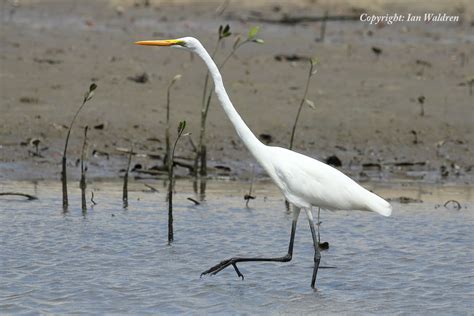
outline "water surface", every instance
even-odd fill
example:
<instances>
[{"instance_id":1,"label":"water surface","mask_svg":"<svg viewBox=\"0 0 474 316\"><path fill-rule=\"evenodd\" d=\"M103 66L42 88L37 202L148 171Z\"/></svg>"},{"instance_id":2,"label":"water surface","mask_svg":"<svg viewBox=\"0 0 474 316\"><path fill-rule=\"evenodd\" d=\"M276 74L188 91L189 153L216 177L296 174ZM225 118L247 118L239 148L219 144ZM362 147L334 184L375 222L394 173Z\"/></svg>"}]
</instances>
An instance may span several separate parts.
<instances>
[{"instance_id":1,"label":"water surface","mask_svg":"<svg viewBox=\"0 0 474 316\"><path fill-rule=\"evenodd\" d=\"M473 202L473 187L391 186L371 185L385 197L409 196L422 199L423 203L404 204L394 203L394 215L389 218L366 212L322 212L322 240L330 242L330 250L323 252L322 265L338 267L319 271L317 292L310 288L313 258L311 234L304 213L299 220L293 259L290 263L244 263L239 266L246 279L242 282L231 268L216 276L200 278L200 273L225 258L236 255L284 255L287 249L292 216L284 210L283 199L270 183L258 183L255 188L256 199L246 208L243 198L248 184L220 182L210 182L205 203L195 206L186 197L194 197L191 185L186 182L179 183L175 203L175 241L172 246L167 246L167 215L164 190L160 182L151 183L159 189L160 193L147 193L144 184L133 183L128 210L121 207L121 183L98 183L90 186L95 192L97 205L84 214L80 210L77 189L70 191L72 208L64 215L61 209L60 188L57 184L45 183L12 182L1 184L0 191L20 191L37 195L40 200L27 202L16 198L0 198L0 310L4 313L87 313L170 314L174 313L267 314L281 313L420 314L471 314L474 309ZM457 199L462 205L462 210L441 206L448 199Z\"/></svg>"}]
</instances>

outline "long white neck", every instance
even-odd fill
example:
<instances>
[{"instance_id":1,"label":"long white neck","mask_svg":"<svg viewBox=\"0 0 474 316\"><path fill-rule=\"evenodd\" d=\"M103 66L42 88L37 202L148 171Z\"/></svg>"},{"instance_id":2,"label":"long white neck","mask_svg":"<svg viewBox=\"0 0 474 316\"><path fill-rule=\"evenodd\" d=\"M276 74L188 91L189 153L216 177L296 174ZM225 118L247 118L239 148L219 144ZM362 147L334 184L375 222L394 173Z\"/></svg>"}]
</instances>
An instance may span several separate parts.
<instances>
[{"instance_id":1,"label":"long white neck","mask_svg":"<svg viewBox=\"0 0 474 316\"><path fill-rule=\"evenodd\" d=\"M196 52L204 61L214 82L215 88L215 92L221 105L234 127L237 133L243 142L256 159L259 160L259 150L264 146L251 131L242 119L234 107L228 96L223 83L222 77L215 63L203 46L201 45L196 51Z\"/></svg>"}]
</instances>

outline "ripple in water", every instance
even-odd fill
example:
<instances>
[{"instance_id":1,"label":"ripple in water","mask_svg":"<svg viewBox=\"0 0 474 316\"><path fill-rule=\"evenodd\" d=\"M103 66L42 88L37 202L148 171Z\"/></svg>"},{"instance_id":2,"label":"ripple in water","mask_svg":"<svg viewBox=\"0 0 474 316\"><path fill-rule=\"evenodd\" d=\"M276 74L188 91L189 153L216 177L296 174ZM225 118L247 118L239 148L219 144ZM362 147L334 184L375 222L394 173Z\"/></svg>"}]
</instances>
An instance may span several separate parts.
<instances>
[{"instance_id":1,"label":"ripple in water","mask_svg":"<svg viewBox=\"0 0 474 316\"><path fill-rule=\"evenodd\" d=\"M38 189L39 201L0 200L0 310L4 313L129 313L206 313L297 314L312 313L411 314L415 313L470 314L474 308L473 201L464 202L462 211L434 207L436 203L396 204L393 216L388 218L365 212L322 212L322 240L330 242L330 250L323 252L322 264L338 268L319 270L317 292L310 288L313 258L311 234L304 214L299 219L293 261L288 263L242 263L239 267L246 278L242 282L231 268L213 277L200 277L201 272L225 258L237 255L264 255L279 256L286 253L292 217L285 211L283 200L279 194L266 186L256 190L257 200L251 202L252 208L246 209L243 197L243 187L239 184L222 189L219 184L207 194L207 202L195 207L185 199L193 194L178 194L175 200L175 242L171 247L166 245L167 231L167 214L164 194L147 194L138 189L131 193L130 208L121 209L120 184L101 184L95 200L100 202L83 217L78 206L63 216L57 188L45 185ZM79 199L71 201L71 205L79 205ZM31 186L22 182L22 188Z\"/></svg>"}]
</instances>

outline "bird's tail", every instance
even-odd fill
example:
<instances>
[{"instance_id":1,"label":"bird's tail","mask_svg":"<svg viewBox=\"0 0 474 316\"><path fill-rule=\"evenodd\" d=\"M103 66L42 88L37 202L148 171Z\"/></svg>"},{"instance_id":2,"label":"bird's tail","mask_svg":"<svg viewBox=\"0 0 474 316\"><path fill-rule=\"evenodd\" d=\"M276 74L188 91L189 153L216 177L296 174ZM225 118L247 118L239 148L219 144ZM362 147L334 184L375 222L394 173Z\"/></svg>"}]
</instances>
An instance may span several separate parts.
<instances>
[{"instance_id":1,"label":"bird's tail","mask_svg":"<svg viewBox=\"0 0 474 316\"><path fill-rule=\"evenodd\" d=\"M369 191L367 192L370 193L366 203L367 205L367 209L371 211L376 212L384 216L390 216L392 212L392 206L387 201L375 194Z\"/></svg>"}]
</instances>

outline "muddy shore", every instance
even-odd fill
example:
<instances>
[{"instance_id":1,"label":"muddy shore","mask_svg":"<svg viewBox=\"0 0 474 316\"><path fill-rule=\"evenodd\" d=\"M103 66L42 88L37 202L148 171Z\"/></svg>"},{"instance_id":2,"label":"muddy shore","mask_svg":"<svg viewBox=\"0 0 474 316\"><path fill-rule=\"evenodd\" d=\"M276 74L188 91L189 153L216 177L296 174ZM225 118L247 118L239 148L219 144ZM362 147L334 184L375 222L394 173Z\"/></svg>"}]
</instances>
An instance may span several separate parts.
<instances>
[{"instance_id":1,"label":"muddy shore","mask_svg":"<svg viewBox=\"0 0 474 316\"><path fill-rule=\"evenodd\" d=\"M128 160L123 150L133 145L138 154L134 159L135 176L145 176L137 170L147 170L160 165L164 147L166 88L176 73L183 77L173 88L171 120L174 127L181 120L187 120L191 140L198 141L203 80L206 70L202 62L186 53L170 49L154 49L135 46L133 41L154 38L198 37L209 50L215 47L218 25L230 24L233 35L225 42L216 60L222 60L232 46L235 34L246 34L250 26L259 25L264 45L249 44L241 48L223 70L224 82L236 108L255 134L261 136L271 145L287 147L298 104L301 98L309 65L306 57L317 56L320 62L307 97L315 103L316 109L305 107L297 129L294 149L323 161L334 155L341 161L341 169L357 179L386 180L400 178L431 182L471 182L474 177L474 112L468 82L474 75L474 33L473 4L468 1L449 2L425 1L426 6L397 6L391 2L339 1L328 3L321 1L274 2L248 1L241 4L231 1L219 9L219 2L89 1L2 1L1 5L0 58L1 97L0 102L0 180L37 179L59 179L60 164L66 128L90 83L95 82L98 86L95 96L78 117L69 146L70 179L79 178L77 162L82 144L82 127L90 126L89 173L92 178L117 178ZM249 178L254 160L242 144L220 106L214 102L211 106L208 123L208 154L211 177ZM388 12L402 13L436 12L459 15L460 23L406 23L370 25L356 20L336 20L342 16L356 16L363 12L382 14ZM318 41L322 23L299 17L322 17L326 11L336 19L327 23L324 41ZM177 155L185 158L194 156L189 140L183 140L177 150ZM178 175L188 175L188 169L178 167ZM287 17L296 18L294 23L287 23ZM263 178L263 171L257 167L257 173ZM31 142L39 138L38 148Z\"/></svg>"}]
</instances>

